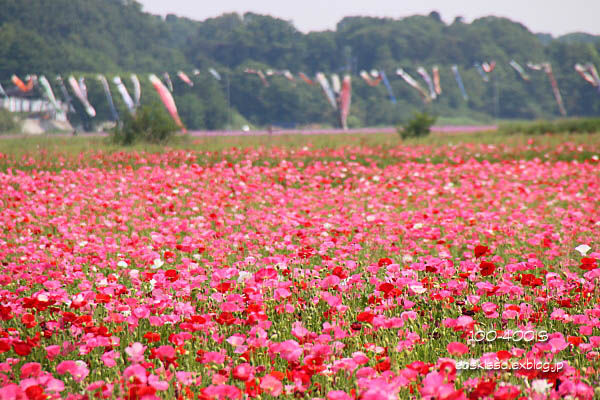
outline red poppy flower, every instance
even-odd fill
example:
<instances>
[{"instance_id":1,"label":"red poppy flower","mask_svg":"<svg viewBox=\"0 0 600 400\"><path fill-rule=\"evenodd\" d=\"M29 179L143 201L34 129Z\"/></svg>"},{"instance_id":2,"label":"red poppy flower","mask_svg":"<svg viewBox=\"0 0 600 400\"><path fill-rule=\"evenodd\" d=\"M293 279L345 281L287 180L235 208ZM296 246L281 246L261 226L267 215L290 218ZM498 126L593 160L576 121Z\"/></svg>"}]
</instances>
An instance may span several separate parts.
<instances>
[{"instance_id":1,"label":"red poppy flower","mask_svg":"<svg viewBox=\"0 0 600 400\"><path fill-rule=\"evenodd\" d=\"M421 361L415 361L410 364L407 365L407 368L411 369L418 372L421 375L426 375L429 371L432 365Z\"/></svg>"},{"instance_id":2,"label":"red poppy flower","mask_svg":"<svg viewBox=\"0 0 600 400\"><path fill-rule=\"evenodd\" d=\"M580 268L587 271L592 270L598 267L596 259L589 257L583 257L581 261L581 263Z\"/></svg>"},{"instance_id":3,"label":"red poppy flower","mask_svg":"<svg viewBox=\"0 0 600 400\"><path fill-rule=\"evenodd\" d=\"M375 370L380 373L383 372L387 371L390 369L391 365L389 357L386 357L384 360L375 365Z\"/></svg>"},{"instance_id":4,"label":"red poppy flower","mask_svg":"<svg viewBox=\"0 0 600 400\"><path fill-rule=\"evenodd\" d=\"M567 298L568 299L558 299L557 302L561 307L568 308L572 308L571 299Z\"/></svg>"},{"instance_id":5,"label":"red poppy flower","mask_svg":"<svg viewBox=\"0 0 600 400\"><path fill-rule=\"evenodd\" d=\"M284 378L285 380L285 374L279 371L275 370L274 370L270 372L270 376L271 375L280 381L282 381Z\"/></svg>"},{"instance_id":6,"label":"red poppy flower","mask_svg":"<svg viewBox=\"0 0 600 400\"><path fill-rule=\"evenodd\" d=\"M44 394L44 392L43 388L39 385L33 385L28 387L25 391L26 397L30 400L44 400L48 397Z\"/></svg>"},{"instance_id":7,"label":"red poppy flower","mask_svg":"<svg viewBox=\"0 0 600 400\"><path fill-rule=\"evenodd\" d=\"M485 261L481 261L479 268L480 266L481 275L484 276L488 276L493 274L495 269L495 265L493 263Z\"/></svg>"},{"instance_id":8,"label":"red poppy flower","mask_svg":"<svg viewBox=\"0 0 600 400\"><path fill-rule=\"evenodd\" d=\"M531 274L523 274L520 279L522 285L525 286L535 287L540 286L544 283L543 282L540 278L535 277L535 275Z\"/></svg>"},{"instance_id":9,"label":"red poppy flower","mask_svg":"<svg viewBox=\"0 0 600 400\"><path fill-rule=\"evenodd\" d=\"M3 352L8 352L11 348L11 346L8 341L0 341L0 354L5 353Z\"/></svg>"},{"instance_id":10,"label":"red poppy flower","mask_svg":"<svg viewBox=\"0 0 600 400\"><path fill-rule=\"evenodd\" d=\"M346 279L348 276L341 267L338 266L333 269L333 274L341 279Z\"/></svg>"},{"instance_id":11,"label":"red poppy flower","mask_svg":"<svg viewBox=\"0 0 600 400\"><path fill-rule=\"evenodd\" d=\"M382 258L378 260L378 266L381 267L386 266L392 264L392 260L389 258Z\"/></svg>"},{"instance_id":12,"label":"red poppy flower","mask_svg":"<svg viewBox=\"0 0 600 400\"><path fill-rule=\"evenodd\" d=\"M8 306L1 306L0 304L0 319L3 321L7 321L13 318L13 316L11 312L11 308Z\"/></svg>"},{"instance_id":13,"label":"red poppy flower","mask_svg":"<svg viewBox=\"0 0 600 400\"><path fill-rule=\"evenodd\" d=\"M13 349L17 355L21 356L28 356L31 352L31 350L32 346L22 341L17 342L13 343Z\"/></svg>"},{"instance_id":14,"label":"red poppy flower","mask_svg":"<svg viewBox=\"0 0 600 400\"><path fill-rule=\"evenodd\" d=\"M153 332L148 332L143 335L143 337L150 343L157 342L161 340L161 336L159 333Z\"/></svg>"},{"instance_id":15,"label":"red poppy flower","mask_svg":"<svg viewBox=\"0 0 600 400\"><path fill-rule=\"evenodd\" d=\"M219 316L215 318L215 321L221 325L231 325L235 323L235 318L231 312L222 312Z\"/></svg>"},{"instance_id":16,"label":"red poppy flower","mask_svg":"<svg viewBox=\"0 0 600 400\"><path fill-rule=\"evenodd\" d=\"M361 323L359 322L355 322L351 324L351 329L354 331L360 331L362 327Z\"/></svg>"},{"instance_id":17,"label":"red poppy flower","mask_svg":"<svg viewBox=\"0 0 600 400\"><path fill-rule=\"evenodd\" d=\"M475 257L478 258L488 253L489 252L489 248L486 246L481 245L477 245L474 250Z\"/></svg>"},{"instance_id":18,"label":"red poppy flower","mask_svg":"<svg viewBox=\"0 0 600 400\"><path fill-rule=\"evenodd\" d=\"M257 397L261 394L261 390L259 386L254 380L250 380L245 383L245 392L249 397L253 398Z\"/></svg>"},{"instance_id":19,"label":"red poppy flower","mask_svg":"<svg viewBox=\"0 0 600 400\"><path fill-rule=\"evenodd\" d=\"M216 290L221 293L225 293L231 290L233 286L232 282L222 282L218 285L216 286Z\"/></svg>"},{"instance_id":20,"label":"red poppy flower","mask_svg":"<svg viewBox=\"0 0 600 400\"><path fill-rule=\"evenodd\" d=\"M111 298L111 296L103 293L97 293L96 296L96 302L100 304L106 304L110 302Z\"/></svg>"},{"instance_id":21,"label":"red poppy flower","mask_svg":"<svg viewBox=\"0 0 600 400\"><path fill-rule=\"evenodd\" d=\"M390 283L386 282L380 285L378 290L379 290L385 293L386 295L394 289L394 285L393 285Z\"/></svg>"},{"instance_id":22,"label":"red poppy flower","mask_svg":"<svg viewBox=\"0 0 600 400\"><path fill-rule=\"evenodd\" d=\"M165 272L165 276L170 282L174 282L178 279L179 275L177 271L174 269L170 269Z\"/></svg>"},{"instance_id":23,"label":"red poppy flower","mask_svg":"<svg viewBox=\"0 0 600 400\"><path fill-rule=\"evenodd\" d=\"M492 394L496 386L496 382L492 380L488 381L483 380L478 383L476 388L470 394L468 399L473 400L484 398Z\"/></svg>"},{"instance_id":24,"label":"red poppy flower","mask_svg":"<svg viewBox=\"0 0 600 400\"><path fill-rule=\"evenodd\" d=\"M362 322L371 324L375 316L373 313L365 311L358 314L357 319L358 322Z\"/></svg>"},{"instance_id":25,"label":"red poppy flower","mask_svg":"<svg viewBox=\"0 0 600 400\"><path fill-rule=\"evenodd\" d=\"M25 314L21 317L21 322L28 328L32 328L36 326L37 324L36 319L35 321L35 316L29 313Z\"/></svg>"}]
</instances>

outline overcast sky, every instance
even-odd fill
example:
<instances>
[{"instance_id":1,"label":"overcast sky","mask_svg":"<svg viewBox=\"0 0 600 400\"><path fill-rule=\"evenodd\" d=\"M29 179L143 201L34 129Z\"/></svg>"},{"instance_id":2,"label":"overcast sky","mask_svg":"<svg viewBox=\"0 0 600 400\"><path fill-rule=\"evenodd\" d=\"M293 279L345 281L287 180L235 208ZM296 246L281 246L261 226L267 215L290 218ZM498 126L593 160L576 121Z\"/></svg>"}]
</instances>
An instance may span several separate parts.
<instances>
[{"instance_id":1,"label":"overcast sky","mask_svg":"<svg viewBox=\"0 0 600 400\"><path fill-rule=\"evenodd\" d=\"M148 12L164 15L170 13L199 20L218 16L226 12L237 12L241 14L248 11L275 16L287 20L291 20L298 29L304 32L316 30L334 29L337 22L345 16L363 15L396 18L417 14L427 14L433 10L438 11L446 22L451 23L456 16L463 16L467 23L476 18L491 15L506 17L523 24L535 33L551 33L555 36L578 31L600 35L600 24L597 19L600 14L600 0L427 0L237 0L139 0Z\"/></svg>"}]
</instances>

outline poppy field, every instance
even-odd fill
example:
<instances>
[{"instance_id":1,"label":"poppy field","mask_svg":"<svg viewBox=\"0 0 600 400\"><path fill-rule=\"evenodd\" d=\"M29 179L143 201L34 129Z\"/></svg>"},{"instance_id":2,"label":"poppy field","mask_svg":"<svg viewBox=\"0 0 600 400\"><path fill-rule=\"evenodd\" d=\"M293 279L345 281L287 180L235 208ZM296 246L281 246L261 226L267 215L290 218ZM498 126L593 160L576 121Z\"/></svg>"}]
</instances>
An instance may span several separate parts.
<instances>
[{"instance_id":1,"label":"poppy field","mask_svg":"<svg viewBox=\"0 0 600 400\"><path fill-rule=\"evenodd\" d=\"M600 163L600 139L594 134L578 142L545 142L543 138L504 144L470 143L320 146L230 147L210 152L197 147L186 149L111 151L99 149L76 153L47 153L39 149L20 155L0 151L0 399L279 399L375 400L408 399L600 399Z\"/></svg>"}]
</instances>

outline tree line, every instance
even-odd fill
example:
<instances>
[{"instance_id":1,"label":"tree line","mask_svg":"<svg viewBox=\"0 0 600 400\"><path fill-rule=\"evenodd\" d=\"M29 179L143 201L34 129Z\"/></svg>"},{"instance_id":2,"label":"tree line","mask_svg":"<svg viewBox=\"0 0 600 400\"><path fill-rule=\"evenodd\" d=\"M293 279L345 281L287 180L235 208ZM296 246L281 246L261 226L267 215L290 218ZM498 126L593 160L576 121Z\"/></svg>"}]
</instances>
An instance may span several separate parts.
<instances>
[{"instance_id":1,"label":"tree line","mask_svg":"<svg viewBox=\"0 0 600 400\"><path fill-rule=\"evenodd\" d=\"M336 124L336 114L328 105L318 86L310 86L299 80L293 83L280 76L269 77L270 86L266 88L256 76L245 74L244 69L287 69L313 76L317 72L353 74L353 102L349 122L351 126L371 126L397 124L419 109L443 116L466 117L479 120L552 118L559 114L547 76L543 72L528 71L531 81L523 81L508 64L513 59L523 65L529 61L551 63L569 115L587 116L600 114L600 93L574 71L573 64L590 61L600 68L600 39L592 35L573 34L558 38L530 32L524 25L503 18L485 17L466 24L460 17L447 25L437 12L399 19L348 16L337 23L336 30L302 33L289 21L253 13L224 15L201 22L169 15L165 18L145 13L141 5L132 0L2 0L0 16L0 83L8 88L11 75L44 74L49 77L71 74L89 76L89 98L98 110L98 121L111 119L101 86L94 81L95 73L127 76L133 72L140 74L170 72L175 85L174 96L184 123L191 129L218 129L244 119L255 125ZM416 68L421 65L430 71L433 65L440 66L443 95L425 106L416 91L393 74L400 66L417 79ZM398 103L392 104L383 85L372 88L358 77L358 71L383 68L389 77ZM473 63L492 60L498 62L489 82L484 82L473 67ZM176 70L189 72L197 68L200 72L191 88L176 79ZM467 102L463 99L450 68L458 64L469 98ZM146 81L142 95L144 103L158 100ZM220 71L223 80L217 81L208 72L208 67ZM126 112L115 91L113 95L122 113Z\"/></svg>"}]
</instances>

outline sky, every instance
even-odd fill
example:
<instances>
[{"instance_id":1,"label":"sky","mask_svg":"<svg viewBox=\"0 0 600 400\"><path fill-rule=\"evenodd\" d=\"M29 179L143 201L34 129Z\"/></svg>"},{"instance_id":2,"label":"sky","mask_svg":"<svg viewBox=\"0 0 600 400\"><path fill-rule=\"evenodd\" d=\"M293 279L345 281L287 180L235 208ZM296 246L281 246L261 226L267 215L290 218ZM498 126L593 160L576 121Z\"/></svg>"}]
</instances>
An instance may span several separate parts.
<instances>
[{"instance_id":1,"label":"sky","mask_svg":"<svg viewBox=\"0 0 600 400\"><path fill-rule=\"evenodd\" d=\"M241 14L249 11L257 13L270 15L290 21L302 32L335 29L336 24L345 16L368 16L398 18L418 14L425 15L434 10L440 13L444 21L451 23L456 16L462 16L466 23L480 17L492 15L509 18L523 24L535 33L550 33L556 36L572 32L583 32L600 35L600 24L597 19L600 14L600 0L414 0L229 0L138 0L147 12L164 15L169 13L198 20L215 17L227 12L237 12Z\"/></svg>"}]
</instances>

